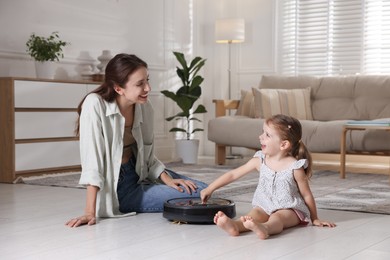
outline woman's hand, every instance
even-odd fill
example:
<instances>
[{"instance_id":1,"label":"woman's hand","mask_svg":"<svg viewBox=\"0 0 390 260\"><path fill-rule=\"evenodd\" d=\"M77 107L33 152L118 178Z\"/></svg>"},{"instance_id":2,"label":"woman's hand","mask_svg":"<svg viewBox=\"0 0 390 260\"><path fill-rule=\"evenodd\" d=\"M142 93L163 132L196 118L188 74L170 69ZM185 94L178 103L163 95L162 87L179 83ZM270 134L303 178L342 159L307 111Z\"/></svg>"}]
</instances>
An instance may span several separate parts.
<instances>
[{"instance_id":1,"label":"woman's hand","mask_svg":"<svg viewBox=\"0 0 390 260\"><path fill-rule=\"evenodd\" d=\"M194 182L190 181L191 180L177 179L170 179L172 180L165 184L181 192L184 192L183 187L188 194L192 194L192 192L196 192L197 187Z\"/></svg>"},{"instance_id":2,"label":"woman's hand","mask_svg":"<svg viewBox=\"0 0 390 260\"><path fill-rule=\"evenodd\" d=\"M66 222L65 225L69 227L77 227L81 225L86 225L84 224L92 225L96 224L96 217L93 215L87 214L76 218L74 218Z\"/></svg>"},{"instance_id":3,"label":"woman's hand","mask_svg":"<svg viewBox=\"0 0 390 260\"><path fill-rule=\"evenodd\" d=\"M323 227L327 226L328 227L336 227L336 224L332 222L324 221L317 219L313 220L312 222L314 226Z\"/></svg>"},{"instance_id":4,"label":"woman's hand","mask_svg":"<svg viewBox=\"0 0 390 260\"><path fill-rule=\"evenodd\" d=\"M194 182L190 180L178 179L174 179L169 176L166 172L163 172L160 176L160 178L166 185L171 187L181 192L184 192L184 189L188 194L192 194L192 192L196 192L197 187L195 183Z\"/></svg>"}]
</instances>

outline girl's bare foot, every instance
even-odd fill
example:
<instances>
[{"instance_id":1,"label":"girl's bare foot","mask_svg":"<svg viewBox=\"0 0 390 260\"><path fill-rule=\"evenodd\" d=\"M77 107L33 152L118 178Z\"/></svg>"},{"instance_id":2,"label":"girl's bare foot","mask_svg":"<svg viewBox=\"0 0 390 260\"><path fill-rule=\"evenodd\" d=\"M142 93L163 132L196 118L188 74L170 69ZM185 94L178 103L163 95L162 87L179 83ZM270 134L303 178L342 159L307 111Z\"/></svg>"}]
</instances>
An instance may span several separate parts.
<instances>
[{"instance_id":1,"label":"girl's bare foot","mask_svg":"<svg viewBox=\"0 0 390 260\"><path fill-rule=\"evenodd\" d=\"M238 226L234 223L234 221L227 216L221 211L219 211L215 214L214 219L214 223L219 227L226 231L229 235L234 236L238 236L239 234L239 230Z\"/></svg>"},{"instance_id":2,"label":"girl's bare foot","mask_svg":"<svg viewBox=\"0 0 390 260\"><path fill-rule=\"evenodd\" d=\"M264 240L265 239L269 237L268 230L266 226L260 223L255 223L252 217L248 216L242 216L241 219L245 228L246 228L253 231L259 238Z\"/></svg>"}]
</instances>

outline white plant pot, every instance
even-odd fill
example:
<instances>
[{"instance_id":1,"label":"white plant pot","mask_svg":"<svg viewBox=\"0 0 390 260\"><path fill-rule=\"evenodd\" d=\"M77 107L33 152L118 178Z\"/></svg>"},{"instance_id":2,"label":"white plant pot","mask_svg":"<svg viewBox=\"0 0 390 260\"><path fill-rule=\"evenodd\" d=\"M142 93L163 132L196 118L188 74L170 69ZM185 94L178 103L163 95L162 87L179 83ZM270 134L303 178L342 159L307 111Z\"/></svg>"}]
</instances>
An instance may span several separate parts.
<instances>
[{"instance_id":1,"label":"white plant pot","mask_svg":"<svg viewBox=\"0 0 390 260\"><path fill-rule=\"evenodd\" d=\"M189 140L184 139L180 140L176 140L176 151L177 155L181 158L183 163L186 164L196 164L198 160L198 158L199 140L193 139Z\"/></svg>"},{"instance_id":2,"label":"white plant pot","mask_svg":"<svg viewBox=\"0 0 390 260\"><path fill-rule=\"evenodd\" d=\"M40 62L36 61L35 64L36 74L37 78L46 79L54 79L57 63L55 62L50 61Z\"/></svg>"}]
</instances>

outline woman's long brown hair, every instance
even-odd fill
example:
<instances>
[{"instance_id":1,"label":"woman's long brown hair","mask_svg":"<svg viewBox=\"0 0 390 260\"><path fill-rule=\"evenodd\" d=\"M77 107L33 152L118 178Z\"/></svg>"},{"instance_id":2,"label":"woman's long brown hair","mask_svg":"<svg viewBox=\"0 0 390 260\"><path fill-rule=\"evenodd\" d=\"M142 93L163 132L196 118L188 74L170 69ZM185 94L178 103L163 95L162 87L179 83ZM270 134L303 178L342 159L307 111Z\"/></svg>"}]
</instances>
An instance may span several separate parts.
<instances>
[{"instance_id":1,"label":"woman's long brown hair","mask_svg":"<svg viewBox=\"0 0 390 260\"><path fill-rule=\"evenodd\" d=\"M110 102L114 101L118 95L114 89L114 85L124 88L128 80L130 75L137 70L142 67L147 68L147 63L142 60L136 56L131 54L126 54L122 53L118 54L109 61L106 67L105 72L104 82L96 89L87 94L80 102L77 108L77 112L79 116L77 120L75 132L77 136L79 135L80 125L80 115L82 110L82 106L87 95L91 93L95 93L101 96L105 101Z\"/></svg>"}]
</instances>

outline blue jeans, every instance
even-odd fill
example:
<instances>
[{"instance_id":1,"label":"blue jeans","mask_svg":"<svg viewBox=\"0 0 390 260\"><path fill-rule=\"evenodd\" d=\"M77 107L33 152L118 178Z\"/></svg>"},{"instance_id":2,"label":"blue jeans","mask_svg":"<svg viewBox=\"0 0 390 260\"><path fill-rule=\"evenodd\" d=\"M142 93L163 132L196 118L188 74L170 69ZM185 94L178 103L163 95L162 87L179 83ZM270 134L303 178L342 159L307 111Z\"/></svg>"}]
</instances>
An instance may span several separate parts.
<instances>
[{"instance_id":1,"label":"blue jeans","mask_svg":"<svg viewBox=\"0 0 390 260\"><path fill-rule=\"evenodd\" d=\"M197 190L190 195L186 191L180 192L175 189L164 184L154 183L146 181L138 183L139 177L135 170L135 160L133 157L129 162L121 165L120 173L117 187L117 191L119 202L119 209L122 213L135 212L143 213L144 212L162 212L164 203L169 199L190 197L195 198L200 198L200 190L207 188L207 184L184 176L167 169L165 170L175 179L182 179L191 180L197 185Z\"/></svg>"}]
</instances>

